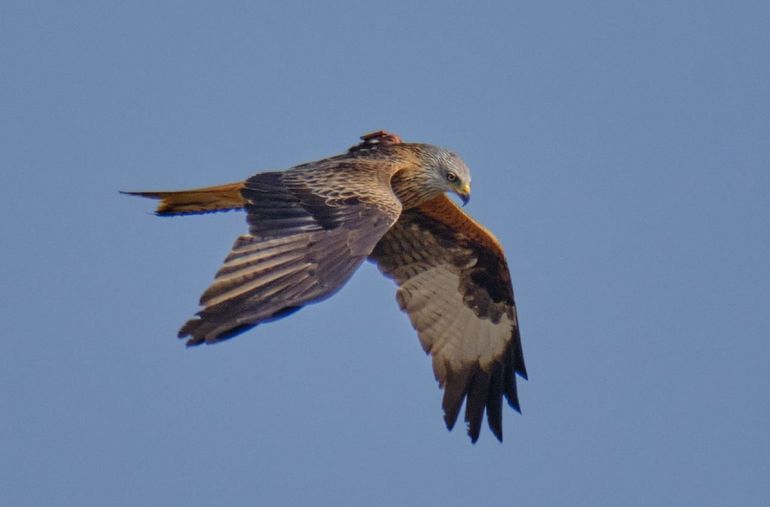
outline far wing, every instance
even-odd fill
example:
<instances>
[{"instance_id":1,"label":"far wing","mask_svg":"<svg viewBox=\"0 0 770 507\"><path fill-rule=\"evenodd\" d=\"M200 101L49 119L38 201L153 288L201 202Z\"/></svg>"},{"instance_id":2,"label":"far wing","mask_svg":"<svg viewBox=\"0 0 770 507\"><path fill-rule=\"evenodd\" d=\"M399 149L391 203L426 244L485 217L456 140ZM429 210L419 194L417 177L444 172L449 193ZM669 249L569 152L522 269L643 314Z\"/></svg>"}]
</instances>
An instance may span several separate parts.
<instances>
[{"instance_id":1,"label":"far wing","mask_svg":"<svg viewBox=\"0 0 770 507\"><path fill-rule=\"evenodd\" d=\"M308 303L320 300L337 292L370 253L377 242L396 220L400 211L400 204L388 186L377 187L379 181L363 169L352 174L343 191L333 185L339 185L339 174L321 169L316 171L298 170L262 173L247 180L242 191L250 232L238 238L211 286L205 291L200 300L201 310L181 328L179 338L189 337L188 345L217 342L234 336L260 323L288 315ZM368 200L358 198L351 190L357 184L368 189ZM325 174L336 174L335 178L325 178Z\"/></svg>"},{"instance_id":2,"label":"far wing","mask_svg":"<svg viewBox=\"0 0 770 507\"><path fill-rule=\"evenodd\" d=\"M516 311L509 273L502 248L491 234L467 215L444 194L416 208L403 211L398 221L377 245L371 256L385 275L394 279L399 286L397 300L401 309L407 312L425 351L432 355L434 373L444 391L443 404L445 422L450 430L454 426L462 404L466 401L465 418L472 441L477 441L485 408L490 429L502 441L502 401L504 396L513 408L520 411L514 374L527 377L522 351Z\"/></svg>"}]
</instances>

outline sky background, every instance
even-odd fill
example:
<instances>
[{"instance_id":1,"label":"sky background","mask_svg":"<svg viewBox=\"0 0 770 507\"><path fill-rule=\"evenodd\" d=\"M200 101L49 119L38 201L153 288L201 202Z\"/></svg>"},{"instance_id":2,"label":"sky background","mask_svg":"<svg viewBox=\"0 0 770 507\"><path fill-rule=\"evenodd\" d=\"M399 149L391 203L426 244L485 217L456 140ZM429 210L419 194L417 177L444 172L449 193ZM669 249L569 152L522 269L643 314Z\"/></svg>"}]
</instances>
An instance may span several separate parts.
<instances>
[{"instance_id":1,"label":"sky background","mask_svg":"<svg viewBox=\"0 0 770 507\"><path fill-rule=\"evenodd\" d=\"M0 7L0 312L0 505L424 505L760 506L770 498L770 152L770 5L766 2L211 2L1 2ZM363 133L381 128L457 151L473 170L474 196L466 210L495 232L508 252L530 380L519 384L523 415L505 409L503 445L485 427L477 445L471 445L461 424L450 434L443 425L438 386L407 318L396 309L395 286L367 262L336 297L219 345L188 350L174 337L246 223L240 214L163 219L152 216L152 203L118 195L118 190L177 189L236 181L262 170L279 169L341 152Z\"/></svg>"}]
</instances>

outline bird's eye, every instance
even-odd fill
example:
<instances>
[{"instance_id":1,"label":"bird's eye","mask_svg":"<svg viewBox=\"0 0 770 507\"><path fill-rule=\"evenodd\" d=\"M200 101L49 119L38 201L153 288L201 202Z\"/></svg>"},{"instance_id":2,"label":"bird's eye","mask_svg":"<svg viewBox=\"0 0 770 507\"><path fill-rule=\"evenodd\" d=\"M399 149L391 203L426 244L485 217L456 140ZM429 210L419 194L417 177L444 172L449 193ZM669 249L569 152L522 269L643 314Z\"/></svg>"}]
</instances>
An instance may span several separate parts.
<instances>
[{"instance_id":1,"label":"bird's eye","mask_svg":"<svg viewBox=\"0 0 770 507\"><path fill-rule=\"evenodd\" d=\"M458 180L458 176L453 172L448 172L446 176L448 182L453 183L457 181Z\"/></svg>"}]
</instances>

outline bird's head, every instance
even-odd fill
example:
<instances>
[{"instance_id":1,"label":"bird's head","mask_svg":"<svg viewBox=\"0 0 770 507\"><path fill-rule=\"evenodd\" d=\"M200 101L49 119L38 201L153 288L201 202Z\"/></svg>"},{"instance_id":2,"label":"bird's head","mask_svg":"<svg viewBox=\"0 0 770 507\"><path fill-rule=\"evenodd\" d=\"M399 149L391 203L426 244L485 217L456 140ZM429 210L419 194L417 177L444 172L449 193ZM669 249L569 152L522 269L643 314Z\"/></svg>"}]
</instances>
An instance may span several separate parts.
<instances>
[{"instance_id":1,"label":"bird's head","mask_svg":"<svg viewBox=\"0 0 770 507\"><path fill-rule=\"evenodd\" d=\"M432 183L436 188L442 192L449 192L457 194L463 202L463 205L467 204L470 199L471 191L471 181L470 170L461 158L453 152L442 148L432 147L434 149L429 152L428 162L431 169Z\"/></svg>"}]
</instances>

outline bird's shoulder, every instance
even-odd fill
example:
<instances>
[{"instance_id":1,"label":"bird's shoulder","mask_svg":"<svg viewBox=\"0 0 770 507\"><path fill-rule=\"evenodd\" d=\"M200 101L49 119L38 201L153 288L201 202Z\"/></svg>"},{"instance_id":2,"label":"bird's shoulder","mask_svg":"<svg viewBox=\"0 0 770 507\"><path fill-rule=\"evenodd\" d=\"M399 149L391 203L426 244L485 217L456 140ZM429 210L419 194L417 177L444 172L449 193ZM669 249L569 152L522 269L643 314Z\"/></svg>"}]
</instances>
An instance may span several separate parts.
<instances>
[{"instance_id":1,"label":"bird's shoulder","mask_svg":"<svg viewBox=\"0 0 770 507\"><path fill-rule=\"evenodd\" d=\"M468 241L488 250L501 260L505 257L502 245L492 232L472 217L466 213L456 204L443 194L422 204L419 210L420 214L440 224L446 226L453 236L461 236Z\"/></svg>"}]
</instances>

